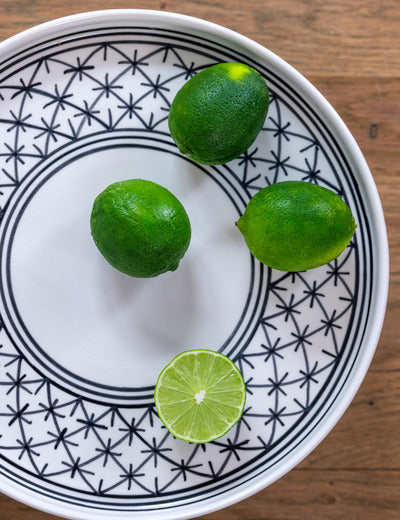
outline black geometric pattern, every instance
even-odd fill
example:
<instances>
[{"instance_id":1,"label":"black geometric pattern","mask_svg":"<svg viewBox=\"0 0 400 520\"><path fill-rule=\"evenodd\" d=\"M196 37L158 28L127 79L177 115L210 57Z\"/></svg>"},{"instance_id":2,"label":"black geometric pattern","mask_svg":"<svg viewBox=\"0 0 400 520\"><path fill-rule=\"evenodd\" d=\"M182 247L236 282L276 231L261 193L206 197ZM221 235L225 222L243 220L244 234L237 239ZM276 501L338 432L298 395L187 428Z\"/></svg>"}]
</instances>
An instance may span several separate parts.
<instances>
[{"instance_id":1,"label":"black geometric pattern","mask_svg":"<svg viewBox=\"0 0 400 520\"><path fill-rule=\"evenodd\" d=\"M67 385L60 387L27 360L7 326L5 313L0 320L0 453L4 461L3 470L10 466L20 475L42 484L57 498L58 489L68 492L71 501L80 504L105 504L114 510L130 504L138 508L194 497L200 492L211 493L256 474L261 465L263 471L277 463L284 446L287 454L308 428L319 421L317 409L323 403L334 399L334 385L338 372L352 355L362 305L364 256L359 244L366 241L358 200L353 191L351 174L340 161L331 137L322 133L318 121L302 101L291 101L296 94L260 64L271 90L271 103L265 126L254 144L238 159L215 169L231 179L243 207L252 195L265 185L288 179L298 179L328 187L344 197L356 216L359 226L356 236L342 255L328 265L308 272L282 273L255 265L262 279L258 287L263 306L248 340L228 351L244 375L248 395L245 411L239 424L224 437L208 445L193 445L174 439L161 424L152 403L133 402L122 405L83 397ZM52 46L19 58L0 76L0 212L3 224L12 208L15 193L37 165L43 163L57 151L92 135L111 136L117 132L170 139L167 124L168 110L177 88L199 71L219 61L244 61L244 57L210 43L206 53L193 36L169 38L153 29L146 34L133 31L120 37L118 31L101 34L96 38L75 37L59 47Z\"/></svg>"}]
</instances>

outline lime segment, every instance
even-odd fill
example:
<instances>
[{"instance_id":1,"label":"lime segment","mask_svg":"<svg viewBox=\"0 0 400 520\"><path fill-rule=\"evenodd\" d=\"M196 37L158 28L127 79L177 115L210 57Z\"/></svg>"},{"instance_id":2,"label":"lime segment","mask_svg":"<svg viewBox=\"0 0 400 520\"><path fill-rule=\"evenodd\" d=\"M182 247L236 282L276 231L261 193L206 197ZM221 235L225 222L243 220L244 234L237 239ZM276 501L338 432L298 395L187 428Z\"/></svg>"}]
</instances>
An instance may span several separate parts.
<instances>
[{"instance_id":1,"label":"lime segment","mask_svg":"<svg viewBox=\"0 0 400 520\"><path fill-rule=\"evenodd\" d=\"M207 349L198 349L184 352L175 357L163 370L159 375L154 394L157 411L161 420L174 437L194 443L205 443L216 439L227 433L239 420L243 412L246 396L245 384L242 375L234 363L224 355Z\"/></svg>"}]
</instances>

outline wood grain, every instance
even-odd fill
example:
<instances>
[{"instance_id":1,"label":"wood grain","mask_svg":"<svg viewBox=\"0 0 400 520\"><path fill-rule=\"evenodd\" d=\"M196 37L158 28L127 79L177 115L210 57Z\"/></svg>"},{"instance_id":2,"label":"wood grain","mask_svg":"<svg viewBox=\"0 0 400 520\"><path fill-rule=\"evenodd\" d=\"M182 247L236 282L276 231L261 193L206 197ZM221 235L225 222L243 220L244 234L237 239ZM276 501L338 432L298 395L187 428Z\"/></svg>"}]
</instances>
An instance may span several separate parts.
<instances>
[{"instance_id":1,"label":"wood grain","mask_svg":"<svg viewBox=\"0 0 400 520\"><path fill-rule=\"evenodd\" d=\"M251 38L275 52L306 75L323 73L327 76L345 75L352 77L390 77L397 76L400 69L400 40L398 36L400 21L400 3L396 0L271 0L267 1L251 0L244 2L240 0L97 0L72 0L65 2L46 0L1 0L0 5L0 40L39 23L58 17L86 11L116 8L144 8L175 12L199 17L235 30Z\"/></svg>"},{"instance_id":2,"label":"wood grain","mask_svg":"<svg viewBox=\"0 0 400 520\"><path fill-rule=\"evenodd\" d=\"M391 279L386 317L380 341L368 374L352 404L327 438L298 466L283 478L258 494L224 510L205 516L202 520L400 520L400 348L400 153L400 1L394 0L249 0L245 2L237 0L107 0L70 0L66 2L46 0L0 0L0 41L27 28L54 18L84 11L112 8L141 8L165 10L199 17L233 29L255 40L278 54L305 75L333 105L350 129L365 156L375 180L384 209L390 247ZM49 520L57 518L37 511L0 494L0 520Z\"/></svg>"}]
</instances>

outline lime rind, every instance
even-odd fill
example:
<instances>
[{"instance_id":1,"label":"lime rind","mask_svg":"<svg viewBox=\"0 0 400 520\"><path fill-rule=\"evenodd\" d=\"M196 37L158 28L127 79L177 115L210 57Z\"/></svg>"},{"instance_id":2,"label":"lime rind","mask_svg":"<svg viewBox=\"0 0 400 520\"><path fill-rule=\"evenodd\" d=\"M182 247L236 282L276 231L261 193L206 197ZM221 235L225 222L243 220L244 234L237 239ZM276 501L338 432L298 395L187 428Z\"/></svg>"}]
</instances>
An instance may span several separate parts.
<instances>
[{"instance_id":1,"label":"lime rind","mask_svg":"<svg viewBox=\"0 0 400 520\"><path fill-rule=\"evenodd\" d=\"M253 256L262 263L272 268L287 272L305 271L325 265L337 258L349 244L356 230L357 225L349 207L337 193L325 187L302 181L284 181L261 188L249 201L243 214L238 220L236 224Z\"/></svg>"},{"instance_id":2,"label":"lime rind","mask_svg":"<svg viewBox=\"0 0 400 520\"><path fill-rule=\"evenodd\" d=\"M259 72L243 63L218 63L199 72L183 85L176 94L169 110L168 125L170 134L180 151L197 163L209 165L223 164L238 157L248 149L255 140L262 128L268 112L270 96L267 84Z\"/></svg>"},{"instance_id":3,"label":"lime rind","mask_svg":"<svg viewBox=\"0 0 400 520\"><path fill-rule=\"evenodd\" d=\"M191 224L185 209L176 196L166 188L152 181L141 179L129 179L109 184L94 200L90 217L90 230L95 245L109 264L119 271L133 277L142 278L154 277L169 271L175 271L189 246L191 238Z\"/></svg>"},{"instance_id":4,"label":"lime rind","mask_svg":"<svg viewBox=\"0 0 400 520\"><path fill-rule=\"evenodd\" d=\"M218 439L227 433L240 419L243 413L246 399L246 389L242 374L236 366L227 356L208 349L197 349L183 352L175 357L161 372L158 377L154 395L156 410L161 421L175 438L189 442L202 444ZM194 394L205 389L207 395L199 405L194 402ZM218 381L224 381L229 374L232 379L224 389L217 390ZM176 382L171 387L171 380ZM221 378L217 375L222 372ZM182 366L188 370L182 370Z\"/></svg>"}]
</instances>

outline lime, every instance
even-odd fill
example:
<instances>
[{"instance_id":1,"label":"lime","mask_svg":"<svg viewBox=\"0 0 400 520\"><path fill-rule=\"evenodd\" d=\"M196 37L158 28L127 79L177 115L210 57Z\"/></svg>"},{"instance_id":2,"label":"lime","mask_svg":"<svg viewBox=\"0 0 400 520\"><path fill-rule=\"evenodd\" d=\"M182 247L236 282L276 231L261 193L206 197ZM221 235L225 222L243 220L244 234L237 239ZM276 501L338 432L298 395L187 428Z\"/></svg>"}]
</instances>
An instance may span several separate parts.
<instances>
[{"instance_id":1,"label":"lime","mask_svg":"<svg viewBox=\"0 0 400 520\"><path fill-rule=\"evenodd\" d=\"M175 357L161 372L156 385L154 397L158 415L166 427L174 437L194 443L205 443L216 439L227 433L239 420L243 412L246 396L245 384L242 375L234 363L224 355L207 349L198 349L184 352Z\"/></svg>"},{"instance_id":2,"label":"lime","mask_svg":"<svg viewBox=\"0 0 400 520\"><path fill-rule=\"evenodd\" d=\"M191 236L191 227L186 211L178 199L167 189L153 182L139 179L134 179L113 183L97 196L93 205L90 222L92 236L98 249L109 263L118 270L134 277L153 277L165 272L175 270L189 245Z\"/></svg>"},{"instance_id":3,"label":"lime","mask_svg":"<svg viewBox=\"0 0 400 520\"><path fill-rule=\"evenodd\" d=\"M256 70L242 63L220 63L203 70L190 79L177 93L171 105L168 120L170 133L180 151L199 163L206 164L222 164L238 157L254 142L264 123L269 105L269 92L265 80Z\"/></svg>"},{"instance_id":4,"label":"lime","mask_svg":"<svg viewBox=\"0 0 400 520\"><path fill-rule=\"evenodd\" d=\"M356 228L355 221L348 206L336 193L324 187L300 181L285 181L265 187L255 194L248 204L243 215L239 219L237 224L252 254L260 261L270 267L284 271L301 271L324 265L339 256L351 240Z\"/></svg>"}]
</instances>

